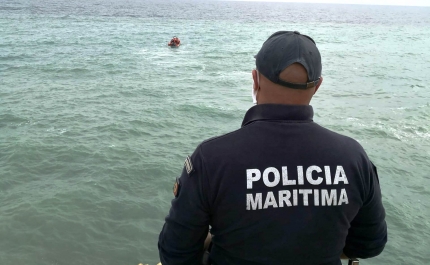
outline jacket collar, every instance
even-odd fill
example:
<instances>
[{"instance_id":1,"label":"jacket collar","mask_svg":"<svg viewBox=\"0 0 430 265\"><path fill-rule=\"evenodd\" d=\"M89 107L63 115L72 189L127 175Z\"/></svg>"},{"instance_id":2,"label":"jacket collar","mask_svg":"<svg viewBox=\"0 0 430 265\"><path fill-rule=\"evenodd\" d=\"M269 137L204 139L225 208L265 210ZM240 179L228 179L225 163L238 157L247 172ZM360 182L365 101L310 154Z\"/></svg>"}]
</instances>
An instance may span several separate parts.
<instances>
[{"instance_id":1,"label":"jacket collar","mask_svg":"<svg viewBox=\"0 0 430 265\"><path fill-rule=\"evenodd\" d=\"M247 125L255 121L268 120L274 120L297 121L305 121L309 122L313 121L313 110L312 106L308 105L294 105L272 104L263 104L259 105L256 105L250 108L245 115L244 119L242 123L242 127Z\"/></svg>"}]
</instances>

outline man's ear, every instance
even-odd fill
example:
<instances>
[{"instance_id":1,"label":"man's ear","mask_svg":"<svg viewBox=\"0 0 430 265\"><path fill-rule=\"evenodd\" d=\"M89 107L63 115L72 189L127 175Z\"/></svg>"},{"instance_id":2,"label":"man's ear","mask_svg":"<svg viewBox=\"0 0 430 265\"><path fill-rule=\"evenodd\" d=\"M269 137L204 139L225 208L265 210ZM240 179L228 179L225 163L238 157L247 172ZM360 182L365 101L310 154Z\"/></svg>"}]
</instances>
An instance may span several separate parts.
<instances>
[{"instance_id":1,"label":"man's ear","mask_svg":"<svg viewBox=\"0 0 430 265\"><path fill-rule=\"evenodd\" d=\"M254 92L256 89L257 91L259 87L258 80L258 75L257 77L258 73L257 70L253 69L255 70L252 70L253 86Z\"/></svg>"},{"instance_id":2,"label":"man's ear","mask_svg":"<svg viewBox=\"0 0 430 265\"><path fill-rule=\"evenodd\" d=\"M321 75L320 80L318 84L315 89L314 94L316 93L323 81L323 77Z\"/></svg>"}]
</instances>

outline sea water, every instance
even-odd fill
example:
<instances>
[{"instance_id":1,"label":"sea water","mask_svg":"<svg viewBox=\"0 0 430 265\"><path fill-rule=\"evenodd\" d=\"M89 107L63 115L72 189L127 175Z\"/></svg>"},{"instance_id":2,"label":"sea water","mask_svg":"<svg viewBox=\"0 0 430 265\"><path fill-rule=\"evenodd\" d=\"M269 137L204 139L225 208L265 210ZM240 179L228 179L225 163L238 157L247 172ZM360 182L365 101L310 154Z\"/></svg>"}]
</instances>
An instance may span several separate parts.
<instances>
[{"instance_id":1,"label":"sea water","mask_svg":"<svg viewBox=\"0 0 430 265\"><path fill-rule=\"evenodd\" d=\"M379 257L361 262L370 265L407 264L430 265L430 91L428 87L430 72L430 8L346 5L203 1L72 0L28 1L0 0L0 265L30 264L41 265L119 265L158 262L157 239L170 206L174 181L182 169L184 160L202 140L238 129L245 113L252 105L251 90L252 84L251 71L256 65L253 57L270 34L279 30L297 30L314 38L322 54L324 82L312 101L316 122L330 129L357 139L363 146L378 169L387 217L389 237L386 249ZM175 35L181 39L182 45L179 49L167 48L167 42Z\"/></svg>"}]
</instances>

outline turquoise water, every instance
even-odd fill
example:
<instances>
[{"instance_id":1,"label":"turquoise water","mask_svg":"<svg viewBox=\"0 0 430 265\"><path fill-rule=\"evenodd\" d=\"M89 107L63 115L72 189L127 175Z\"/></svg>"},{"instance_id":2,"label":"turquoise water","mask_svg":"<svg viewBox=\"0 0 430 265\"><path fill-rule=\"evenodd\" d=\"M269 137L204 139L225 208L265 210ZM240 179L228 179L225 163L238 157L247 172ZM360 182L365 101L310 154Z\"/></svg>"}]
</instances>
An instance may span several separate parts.
<instances>
[{"instance_id":1,"label":"turquoise water","mask_svg":"<svg viewBox=\"0 0 430 265\"><path fill-rule=\"evenodd\" d=\"M314 37L322 54L324 82L313 101L316 122L338 132L354 137L364 146L372 160L378 166L389 230L389 242L381 256L361 263L377 265L400 264L430 265L430 92L427 88L430 71L430 8L234 2L155 1L0 1L0 202L0 265L25 264L46 265L106 264L110 265L148 263L158 263L157 239L170 205L174 180L181 172L184 160L202 140L239 128L246 109L252 106L251 96L253 57L270 34L278 30L296 30ZM169 49L166 44L173 35L179 36L183 44L179 49Z\"/></svg>"}]
</instances>

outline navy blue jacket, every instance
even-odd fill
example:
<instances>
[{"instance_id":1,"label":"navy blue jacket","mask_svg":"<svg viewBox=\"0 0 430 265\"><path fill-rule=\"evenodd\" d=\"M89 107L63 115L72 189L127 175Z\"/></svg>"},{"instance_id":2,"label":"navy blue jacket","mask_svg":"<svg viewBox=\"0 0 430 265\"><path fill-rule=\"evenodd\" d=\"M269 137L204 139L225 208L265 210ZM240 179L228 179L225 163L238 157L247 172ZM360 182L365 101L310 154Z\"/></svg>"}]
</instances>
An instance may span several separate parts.
<instances>
[{"instance_id":1,"label":"navy blue jacket","mask_svg":"<svg viewBox=\"0 0 430 265\"><path fill-rule=\"evenodd\" d=\"M339 265L342 251L349 257L368 258L381 254L387 240L387 230L378 177L376 169L359 143L352 139L324 128L313 122L313 110L311 106L301 106L267 104L253 106L246 114L241 128L225 135L208 140L199 145L185 167L179 180L179 188L160 236L158 244L162 265L188 265L201 264L203 243L210 225L213 245L210 256L213 264L224 265L284 264L299 265Z\"/></svg>"}]
</instances>

